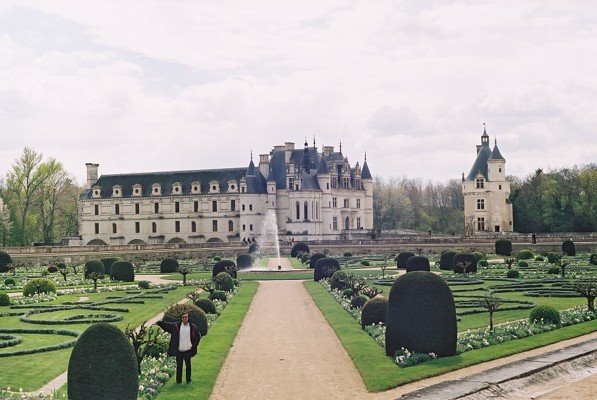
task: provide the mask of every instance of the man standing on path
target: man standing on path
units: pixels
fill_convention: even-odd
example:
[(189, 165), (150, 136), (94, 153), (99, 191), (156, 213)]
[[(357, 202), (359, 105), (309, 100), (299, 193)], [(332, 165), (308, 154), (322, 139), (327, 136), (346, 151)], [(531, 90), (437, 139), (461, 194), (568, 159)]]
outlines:
[(189, 321), (189, 313), (184, 313), (181, 317), (181, 323), (170, 323), (158, 320), (157, 325), (167, 332), (171, 334), (168, 352), (168, 355), (176, 357), (177, 368), (176, 369), (176, 383), (182, 383), (182, 365), (184, 360), (186, 367), (186, 382), (191, 383), (191, 358), (197, 354), (197, 349), (201, 336), (196, 326)]

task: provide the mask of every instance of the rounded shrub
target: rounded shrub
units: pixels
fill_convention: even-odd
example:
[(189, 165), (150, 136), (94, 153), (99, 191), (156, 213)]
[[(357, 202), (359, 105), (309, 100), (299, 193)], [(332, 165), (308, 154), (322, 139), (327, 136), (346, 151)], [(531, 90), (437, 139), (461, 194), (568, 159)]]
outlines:
[(510, 240), (504, 239), (497, 239), (495, 243), (495, 252), (497, 255), (510, 256), (512, 253), (512, 243)]
[(90, 274), (94, 272), (100, 274), (105, 274), (104, 267), (103, 263), (101, 261), (97, 260), (90, 260), (85, 263), (84, 268), (84, 275), (85, 279), (88, 279)]
[(217, 262), (221, 260), (221, 257), (219, 256), (215, 256), (212, 258), (214, 259), (212, 260)]
[(104, 266), (104, 273), (109, 276), (111, 277), (111, 268), (113, 264), (117, 261), (121, 261), (122, 259), (118, 257), (108, 257), (100, 259), (100, 260)]
[(533, 308), (530, 313), (529, 320), (531, 322), (538, 322), (551, 323), (556, 325), (560, 325), (561, 321), (560, 312), (555, 308), (551, 306), (544, 305), (540, 305)]
[(227, 301), (227, 296), (226, 292), (219, 290), (214, 290), (213, 293), (212, 291), (208, 297), (208, 298), (213, 301), (216, 300), (223, 301)]
[(16, 282), (14, 278), (9, 277), (4, 280), (4, 284), (7, 286), (16, 286)]
[(291, 257), (296, 257), (300, 253), (309, 253), (310, 251), (309, 247), (306, 243), (302, 242), (295, 243), (291, 250)]
[(547, 259), (549, 263), (554, 264), (558, 263), (561, 257), (562, 256), (558, 253), (554, 252), (551, 252), (547, 253)]
[(471, 253), (459, 253), (455, 255), (453, 260), (454, 270), (455, 273), (468, 273), (477, 272), (477, 265), (478, 261), (475, 255)]
[(314, 269), (317, 262), (319, 260), (326, 257), (326, 255), (322, 253), (315, 253), (310, 257), (309, 262), (309, 268)]
[(576, 251), (574, 242), (572, 240), (568, 239), (563, 241), (561, 246), (563, 254), (567, 255), (568, 256), (574, 256), (576, 255)]
[(523, 249), (518, 252), (517, 257), (520, 260), (526, 260), (533, 259), (534, 257), (534, 255), (532, 251), (527, 249)]
[(350, 302), (351, 306), (351, 308), (356, 309), (360, 309), (363, 307), (367, 300), (367, 298), (361, 295), (360, 295), (352, 297)]
[(236, 279), (237, 277), (237, 269), (236, 265), (233, 261), (229, 260), (219, 260), (214, 266), (212, 270), (212, 278), (217, 276), (219, 273), (223, 272), (227, 272), (232, 278)]
[(595, 265), (597, 265), (597, 254), (593, 253), (592, 253), (589, 258), (590, 264)]
[(478, 268), (485, 267), (489, 266), (488, 265), (488, 264), (487, 260), (479, 260), (477, 264)]
[(23, 288), (23, 296), (31, 296), (36, 294), (39, 292), (40, 294), (45, 293), (49, 293), (51, 292), (56, 293), (56, 287), (55, 283), (51, 280), (46, 278), (35, 278), (28, 281)]
[(344, 271), (339, 270), (335, 272), (334, 273), (330, 280), (330, 285), (331, 289), (342, 290), (346, 288), (346, 284), (348, 276), (347, 275)]
[(343, 257), (351, 257), (354, 255), (350, 252), (344, 252), (343, 255)]
[(0, 306), (10, 306), (11, 302), (10, 303), (10, 298), (8, 294), (3, 292), (0, 292)]
[(250, 254), (241, 254), (239, 255), (238, 255), (236, 260), (236, 264), (240, 270), (241, 269), (250, 268), (253, 264), (254, 260), (252, 255)]
[(517, 267), (523, 268), (527, 268), (529, 266), (528, 262), (524, 260), (519, 260), (521, 261), (518, 261), (517, 265), (519, 266)]
[(326, 257), (327, 258), (322, 258), (317, 261), (315, 265), (314, 272), (314, 281), (319, 281), (322, 279), (331, 278), (336, 271), (340, 270), (339, 262), (335, 259)]
[(363, 266), (370, 266), (370, 262), (367, 260), (361, 260), (360, 264)]
[(143, 280), (138, 282), (138, 287), (141, 289), (149, 289), (151, 285), (149, 281)]
[(195, 305), (201, 309), (207, 314), (215, 314), (217, 313), (216, 308), (212, 300), (205, 298), (200, 298), (195, 301)]
[(219, 272), (213, 279), (214, 282), (217, 290), (228, 292), (232, 291), (234, 289), (234, 285), (233, 278), (226, 272)]
[(67, 380), (68, 392), (68, 398), (72, 400), (90, 400), (111, 399), (136, 400), (138, 389), (138, 376), (136, 356), (134, 350), (127, 337), (122, 331), (113, 325), (106, 323), (98, 323), (88, 327), (78, 339), (73, 349), (69, 360)]
[(342, 297), (349, 299), (351, 299), (353, 296), (354, 298), (354, 293), (353, 289), (349, 288), (345, 288), (342, 293)]
[(543, 262), (544, 261), (544, 257), (542, 256), (536, 256), (535, 259), (535, 261)]
[(310, 259), (310, 253), (302, 253), (300, 257), (300, 260), (302, 264), (306, 264)]
[(203, 336), (207, 335), (208, 329), (208, 324), (206, 314), (203, 310), (194, 304), (187, 303), (173, 305), (165, 311), (162, 320), (166, 322), (173, 323), (181, 322), (181, 317), (183, 313), (189, 313), (189, 318), (190, 322), (196, 325), (201, 335)]
[(47, 271), (50, 273), (54, 273), (58, 272), (58, 268), (57, 266), (51, 265), (52, 266), (48, 266)]
[(440, 262), (439, 266), (441, 270), (453, 270), (453, 261), (454, 257), (457, 253), (453, 251), (443, 251), (440, 257)]
[(134, 266), (131, 262), (127, 261), (116, 261), (111, 264), (110, 278), (114, 280), (129, 282), (133, 282), (135, 278)]
[(12, 259), (10, 255), (4, 251), (0, 251), (0, 272), (5, 272), (9, 271), (8, 265), (12, 263)]
[(553, 267), (549, 267), (547, 271), (547, 274), (556, 274), (556, 275), (561, 273), (561, 271), (560, 267), (556, 266), (551, 266)]
[(434, 273), (423, 271), (416, 271), (402, 275), (396, 279), (391, 288), (388, 300), (386, 324), (386, 355), (394, 357), (397, 350), (404, 348), (412, 352), (427, 353), (434, 353), (439, 357), (456, 355), (457, 324), (456, 309), (452, 293), (446, 282)]
[(429, 261), (426, 257), (422, 256), (413, 256), (408, 259), (406, 265), (406, 272), (419, 271), (430, 271), (430, 265)]
[(406, 269), (406, 265), (409, 258), (415, 256), (415, 254), (411, 252), (402, 252), (397, 255), (396, 259), (397, 268), (400, 269)]
[(486, 258), (484, 254), (480, 252), (473, 252), (473, 253), (477, 259), (477, 261), (480, 261), (485, 259)]
[(162, 260), (160, 264), (160, 273), (171, 273), (176, 272), (179, 267), (179, 263), (176, 259), (169, 257), (167, 257)]
[(384, 297), (380, 296), (377, 296), (373, 298), (366, 301), (362, 308), (361, 321), (361, 325), (363, 329), (369, 325), (381, 323), (386, 324), (386, 316), (388, 300)]
[(518, 278), (520, 275), (519, 271), (514, 269), (510, 269), (512, 270), (508, 270), (506, 275), (508, 279), (509, 278)]
[(253, 243), (249, 246), (248, 251), (248, 253), (255, 253), (259, 252), (260, 248), (258, 244), (257, 243)]

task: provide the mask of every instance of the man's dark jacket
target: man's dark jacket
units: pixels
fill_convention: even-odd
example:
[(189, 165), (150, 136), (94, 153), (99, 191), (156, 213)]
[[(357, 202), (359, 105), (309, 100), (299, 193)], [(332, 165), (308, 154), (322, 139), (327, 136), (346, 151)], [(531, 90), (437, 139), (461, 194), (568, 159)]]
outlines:
[[(177, 323), (170, 323), (163, 321), (158, 321), (157, 325), (167, 332), (169, 332), (171, 335), (168, 352), (168, 355), (172, 356), (176, 356), (178, 354), (180, 331), (181, 322)], [(199, 342), (201, 339), (201, 335), (195, 325), (189, 322), (191, 329), (191, 346), (192, 344), (191, 353), (192, 358), (197, 354), (197, 349)]]

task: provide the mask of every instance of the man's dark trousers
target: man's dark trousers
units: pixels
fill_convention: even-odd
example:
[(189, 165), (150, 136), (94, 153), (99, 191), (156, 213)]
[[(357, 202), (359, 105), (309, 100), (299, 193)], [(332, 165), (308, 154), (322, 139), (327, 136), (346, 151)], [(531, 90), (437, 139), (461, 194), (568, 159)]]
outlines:
[(176, 361), (177, 365), (176, 372), (176, 382), (181, 384), (182, 380), (182, 368), (183, 360), (186, 365), (186, 382), (191, 382), (191, 350), (187, 351), (183, 352), (178, 351), (176, 355)]

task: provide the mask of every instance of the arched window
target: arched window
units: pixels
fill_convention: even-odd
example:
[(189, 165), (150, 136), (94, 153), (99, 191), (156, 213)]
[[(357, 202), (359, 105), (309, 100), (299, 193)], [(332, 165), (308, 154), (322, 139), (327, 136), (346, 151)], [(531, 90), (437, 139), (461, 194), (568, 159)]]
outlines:
[(297, 200), (296, 202), (296, 219), (299, 220), (300, 220), (300, 204)]
[(318, 201), (316, 201), (315, 204), (315, 208), (316, 220), (319, 220), (319, 208)]
[(152, 224), (152, 233), (157, 233), (157, 225), (154, 221)]
[(197, 222), (193, 221), (191, 223), (191, 230), (192, 232), (196, 232), (197, 226), (196, 227), (196, 223)]
[(344, 229), (347, 230), (349, 229), (349, 219), (350, 218), (346, 217), (344, 223)]
[(113, 233), (116, 234), (117, 232), (117, 227), (116, 223), (113, 223), (112, 226)]
[(234, 225), (232, 220), (229, 220), (228, 225), (228, 229), (231, 233), (234, 229)]
[(308, 203), (306, 200), (304, 203), (304, 218), (305, 220), (308, 219)]

